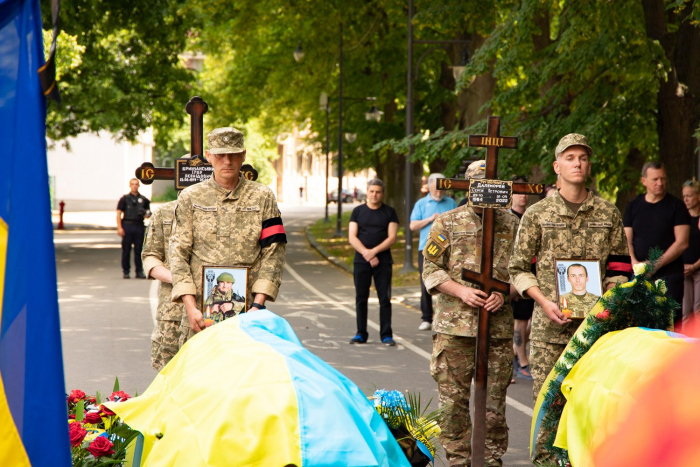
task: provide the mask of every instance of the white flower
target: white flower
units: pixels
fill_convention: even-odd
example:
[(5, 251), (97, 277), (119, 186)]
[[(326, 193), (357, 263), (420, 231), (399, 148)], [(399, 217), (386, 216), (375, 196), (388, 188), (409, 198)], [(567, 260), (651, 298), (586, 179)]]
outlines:
[(645, 274), (647, 270), (647, 263), (638, 263), (633, 265), (633, 267), (634, 275), (637, 276)]
[(662, 279), (658, 279), (655, 283), (655, 285), (658, 291), (662, 294), (666, 294), (667, 292), (667, 287), (664, 280)]

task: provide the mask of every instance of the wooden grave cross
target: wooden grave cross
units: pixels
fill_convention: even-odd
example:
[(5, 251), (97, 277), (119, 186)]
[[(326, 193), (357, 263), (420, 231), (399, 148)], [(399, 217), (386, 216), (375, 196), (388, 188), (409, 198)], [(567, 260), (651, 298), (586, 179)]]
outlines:
[[(136, 169), (135, 176), (144, 184), (152, 184), (154, 180), (174, 180), (175, 190), (181, 190), (189, 186), (209, 179), (213, 173), (213, 167), (204, 159), (203, 140), (203, 116), (208, 110), (208, 105), (201, 97), (195, 96), (186, 104), (185, 109), (191, 116), (190, 159), (184, 158), (176, 159), (174, 168), (164, 167), (155, 167), (151, 162), (146, 162)], [(246, 164), (241, 167), (241, 173), (249, 180), (256, 180), (258, 176), (257, 172), (250, 164)]]
[[(530, 195), (541, 194), (544, 190), (544, 184), (520, 183), (497, 180), (498, 154), (499, 148), (517, 149), (518, 137), (505, 137), (500, 135), (500, 117), (491, 116), (488, 120), (487, 135), (469, 135), (469, 147), (487, 147), (485, 163), (485, 179), (466, 180), (462, 179), (437, 179), (436, 189), (441, 190), (467, 190), (470, 206), (483, 208), (480, 274), (467, 269), (462, 269), (462, 279), (478, 285), (487, 295), (497, 291), (509, 296), (510, 285), (493, 277), (494, 217), (494, 208), (507, 208), (511, 206), (513, 193)], [(472, 467), (483, 467), (485, 460), (486, 385), (487, 386), (490, 314), (484, 306), (479, 309), (476, 360), (475, 381), (474, 416), (472, 432)]]

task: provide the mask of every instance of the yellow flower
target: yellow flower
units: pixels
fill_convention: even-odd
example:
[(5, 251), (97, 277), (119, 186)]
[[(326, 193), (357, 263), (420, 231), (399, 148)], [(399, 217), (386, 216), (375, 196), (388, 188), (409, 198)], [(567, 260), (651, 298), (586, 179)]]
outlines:
[(660, 293), (665, 294), (667, 293), (667, 287), (664, 280), (662, 279), (658, 279), (655, 283), (655, 284), (657, 288)]
[(641, 275), (646, 273), (647, 269), (647, 264), (645, 263), (638, 263), (633, 265), (633, 271), (635, 276)]

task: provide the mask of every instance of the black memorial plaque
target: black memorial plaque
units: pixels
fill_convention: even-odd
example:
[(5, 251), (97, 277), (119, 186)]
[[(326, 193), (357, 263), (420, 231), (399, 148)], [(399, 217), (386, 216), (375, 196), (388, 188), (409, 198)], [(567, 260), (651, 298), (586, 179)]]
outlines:
[(187, 187), (207, 180), (213, 176), (214, 172), (213, 166), (202, 158), (197, 157), (189, 159), (177, 159), (176, 161), (175, 188), (179, 190), (183, 189)]
[(491, 208), (510, 208), (512, 203), (513, 181), (492, 180), (484, 179), (474, 179), (470, 181), (468, 196), (468, 204), (470, 207)]

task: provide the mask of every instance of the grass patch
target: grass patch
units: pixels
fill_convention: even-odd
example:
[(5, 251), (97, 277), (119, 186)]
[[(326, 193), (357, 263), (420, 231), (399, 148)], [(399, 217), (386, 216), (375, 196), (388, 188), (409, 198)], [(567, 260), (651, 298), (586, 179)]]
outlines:
[[(336, 231), (337, 215), (333, 215), (329, 216), (331, 222), (325, 222), (322, 218), (310, 226), (310, 233), (315, 238), (319, 245), (323, 246), (329, 253), (351, 268), (353, 263), (355, 251), (348, 241), (348, 227), (351, 211), (344, 211), (342, 217), (342, 224), (343, 237), (333, 237)], [(398, 231), (398, 237), (396, 242), (391, 248), (392, 256), (394, 260), (393, 271), (392, 285), (396, 287), (411, 286), (420, 286), (420, 281), (418, 272), (403, 274), (399, 272), (403, 266), (405, 242), (404, 228), (400, 227)], [(418, 232), (414, 232), (413, 239), (413, 251), (417, 251), (418, 243)], [(414, 265), (417, 266), (416, 261), (414, 257)]]

